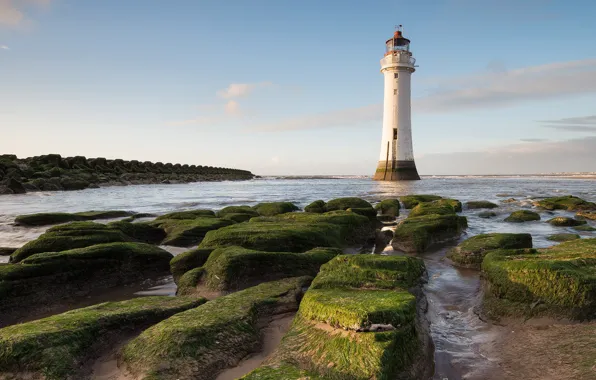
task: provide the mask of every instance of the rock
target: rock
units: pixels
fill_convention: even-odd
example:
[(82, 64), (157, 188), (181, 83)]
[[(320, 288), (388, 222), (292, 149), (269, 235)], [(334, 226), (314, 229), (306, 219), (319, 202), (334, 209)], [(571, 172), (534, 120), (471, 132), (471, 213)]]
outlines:
[(345, 211), (353, 212), (360, 215), (364, 216), (376, 222), (377, 212), (375, 209), (371, 208), (349, 208)]
[(331, 200), (326, 204), (326, 210), (329, 211), (342, 210), (346, 210), (349, 208), (372, 208), (372, 205), (368, 202), (362, 199), (354, 197), (348, 197), (344, 198), (339, 198)]
[(71, 178), (61, 178), (60, 182), (64, 190), (68, 190), (72, 191), (77, 190), (82, 190), (87, 188), (90, 184), (89, 182), (81, 179)]
[(519, 210), (512, 213), (511, 213), (509, 217), (508, 217), (503, 221), (509, 222), (518, 223), (530, 221), (535, 221), (540, 220), (540, 215), (537, 213), (532, 211), (526, 210)]
[(579, 211), (578, 213), (577, 211), (576, 217), (579, 217), (591, 220), (596, 220), (596, 211)]
[(524, 233), (490, 233), (477, 235), (470, 238), (461, 243), (456, 247), (452, 249), (447, 253), (447, 257), (460, 266), (470, 267), (479, 269), (486, 253), (492, 250), (499, 249), (532, 248), (532, 238), (530, 234)]
[(0, 194), (22, 194), (26, 193), (26, 189), (25, 188), (21, 182), (13, 178), (8, 178), (0, 182)]
[(133, 223), (122, 221), (118, 221), (107, 224), (109, 227), (120, 231), (126, 235), (131, 237), (138, 241), (151, 244), (158, 244), (166, 238), (166, 233), (163, 229), (154, 226), (149, 223)]
[(415, 217), (410, 216), (399, 224), (396, 228), (392, 245), (396, 249), (406, 252), (419, 253), (423, 252), (433, 244), (445, 240), (457, 238), (467, 226), (467, 220), (464, 216), (459, 216), (454, 213), (450, 215), (441, 215), (433, 214)]
[(173, 219), (157, 220), (149, 223), (153, 226), (163, 229), (167, 235), (161, 244), (182, 247), (188, 247), (201, 242), (209, 231), (216, 230), (234, 224), (234, 221), (211, 217), (201, 217), (194, 219)]
[(4, 247), (0, 247), (0, 256), (9, 256), (17, 250), (17, 248)]
[(471, 201), (466, 203), (467, 208), (470, 209), (491, 209), (499, 207), (498, 205), (492, 202), (483, 200), (484, 201)]
[(228, 213), (221, 218), (233, 221), (237, 223), (240, 223), (249, 221), (250, 219), (254, 217), (254, 216), (250, 214), (240, 213)]
[(573, 227), (575, 230), (580, 231), (588, 232), (592, 231), (596, 231), (596, 228), (593, 227), (586, 224), (582, 225), (581, 225)]
[(547, 222), (550, 224), (554, 226), (561, 226), (570, 227), (582, 225), (586, 224), (588, 222), (581, 220), (577, 220), (572, 218), (564, 217), (559, 216), (548, 220)]
[(375, 205), (375, 210), (379, 211), (383, 215), (389, 215), (395, 217), (399, 216), (400, 204), (399, 199), (385, 199)]
[(119, 359), (135, 377), (144, 378), (149, 376), (164, 379), (191, 378), (203, 378), (207, 374), (214, 375), (260, 349), (261, 345), (261, 332), (274, 315), (296, 311), (304, 288), (312, 278), (302, 277), (266, 283), (215, 299), (198, 307), (175, 315), (146, 330), (127, 344), (123, 349)]
[(110, 219), (124, 217), (134, 215), (131, 213), (126, 211), (112, 210), (107, 211), (90, 211), (75, 213), (44, 213), (20, 215), (15, 218), (15, 224), (23, 226), (40, 226), (64, 223), (75, 221), (81, 221), (105, 219)]
[(422, 202), (430, 202), (442, 199), (442, 197), (441, 196), (433, 195), (407, 195), (409, 196), (404, 196), (400, 197), (400, 199), (406, 209), (411, 209), (417, 205)]
[(429, 215), (454, 215), (455, 211), (454, 207), (447, 203), (441, 202), (443, 201), (421, 202), (412, 209), (408, 217), (413, 217)]
[(580, 239), (580, 236), (577, 234), (565, 233), (562, 233), (558, 234), (554, 234), (547, 237), (547, 241), (548, 240), (559, 242), (571, 241), (572, 240)]
[(216, 213), (217, 217), (221, 218), (227, 215), (228, 214), (237, 214), (239, 213), (243, 214), (247, 214), (256, 217), (260, 214), (249, 206), (229, 206), (220, 210)]
[(24, 189), (25, 187), (26, 192), (30, 192), (39, 191), (41, 190), (32, 182), (24, 182), (23, 185)]
[(326, 207), (326, 203), (322, 200), (316, 200), (305, 207), (304, 210), (305, 212), (314, 213), (323, 213), (327, 211)]
[(173, 219), (177, 220), (190, 219), (194, 219), (208, 217), (215, 217), (215, 213), (211, 210), (197, 209), (199, 210), (182, 211), (165, 214), (160, 216), (155, 219), (158, 220), (164, 220)]
[(53, 379), (84, 378), (79, 363), (85, 362), (92, 354), (92, 348), (100, 339), (105, 346), (109, 342), (115, 345), (122, 336), (132, 331), (154, 324), (175, 314), (195, 307), (205, 302), (205, 299), (189, 299), (181, 297), (142, 297), (120, 302), (107, 302), (49, 317), (0, 329), (0, 352), (3, 352), (2, 363), (2, 373), (10, 372), (23, 379), (33, 375), (40, 378)]
[(439, 205), (447, 205), (451, 206), (454, 210), (456, 212), (461, 212), (462, 210), (462, 204), (459, 200), (453, 199), (440, 199), (432, 202), (435, 203)]
[(489, 211), (484, 211), (477, 214), (480, 218), (484, 218), (486, 219), (494, 217), (498, 216), (497, 215), (495, 212)]
[(590, 211), (588, 210), (596, 211), (596, 203), (586, 201), (578, 197), (567, 195), (569, 196), (554, 197), (541, 200), (534, 203), (537, 207), (540, 207), (549, 210), (556, 210), (558, 209), (572, 211)]
[(297, 211), (300, 209), (292, 203), (288, 202), (268, 202), (266, 203), (260, 203), (253, 207), (254, 210), (258, 212), (262, 216), (273, 216), (285, 213)]
[(209, 257), (209, 256), (213, 250), (211, 249), (196, 249), (187, 251), (177, 255), (170, 262), (170, 270), (175, 282), (178, 283), (178, 281), (184, 274), (192, 269), (198, 268), (203, 266)]
[(545, 309), (576, 319), (592, 319), (596, 313), (596, 282), (593, 274), (596, 269), (596, 239), (578, 239), (559, 244), (547, 249), (517, 250), (498, 250), (488, 253), (483, 262), (482, 267), (485, 277), (490, 284), (490, 293), (498, 300), (505, 300), (529, 309), (529, 305), (540, 300)]
[(383, 223), (392, 223), (396, 221), (396, 217), (392, 215), (385, 215), (381, 214), (383, 215), (377, 215), (377, 220)]

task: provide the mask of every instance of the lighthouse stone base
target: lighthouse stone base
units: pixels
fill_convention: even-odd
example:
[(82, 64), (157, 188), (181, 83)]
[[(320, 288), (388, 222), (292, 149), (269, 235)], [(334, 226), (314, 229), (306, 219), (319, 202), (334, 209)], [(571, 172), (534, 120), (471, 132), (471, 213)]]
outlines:
[(382, 180), (391, 181), (414, 180), (420, 180), (414, 161), (397, 161), (393, 162), (389, 161), (379, 161), (375, 174), (373, 178), (375, 180), (384, 181)]

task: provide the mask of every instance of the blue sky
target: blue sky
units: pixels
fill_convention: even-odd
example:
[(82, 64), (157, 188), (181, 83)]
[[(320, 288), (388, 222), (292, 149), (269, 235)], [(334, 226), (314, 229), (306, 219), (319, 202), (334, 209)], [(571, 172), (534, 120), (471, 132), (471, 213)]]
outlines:
[(381, 134), (382, 76), (379, 71), (385, 40), (393, 34), (395, 24), (402, 24), (420, 68), (413, 75), (413, 136), (416, 161), (420, 174), (491, 174), (596, 171), (596, 26), (593, 21), (596, 3), (589, 1), (506, 0), (369, 1), (305, 1), (101, 0), (0, 0), (0, 152), (26, 156), (54, 153), (245, 168), (259, 174), (371, 174), (377, 163)]

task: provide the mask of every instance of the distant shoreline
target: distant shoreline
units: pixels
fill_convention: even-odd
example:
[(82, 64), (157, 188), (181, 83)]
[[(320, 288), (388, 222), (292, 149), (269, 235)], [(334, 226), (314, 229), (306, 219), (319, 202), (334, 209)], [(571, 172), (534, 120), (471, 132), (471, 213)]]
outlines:
[[(550, 178), (573, 179), (596, 179), (596, 173), (551, 173), (549, 174), (508, 174), (464, 175), (421, 175), (422, 179), (442, 178), (446, 179), (453, 178), (517, 178)], [(372, 175), (262, 175), (257, 178), (264, 179), (335, 179), (359, 179), (372, 178)]]

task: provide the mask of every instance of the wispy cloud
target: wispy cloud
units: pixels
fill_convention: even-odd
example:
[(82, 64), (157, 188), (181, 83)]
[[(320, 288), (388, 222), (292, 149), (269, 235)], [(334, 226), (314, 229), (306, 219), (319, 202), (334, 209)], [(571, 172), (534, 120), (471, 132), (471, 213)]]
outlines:
[(248, 96), (257, 89), (265, 87), (272, 86), (272, 82), (262, 82), (258, 83), (231, 83), (228, 87), (217, 92), (217, 96), (224, 99), (230, 99)]
[(538, 138), (523, 138), (519, 140), (523, 142), (531, 142), (529, 143), (536, 142), (544, 142), (549, 141), (548, 139)]
[(37, 6), (44, 6), (50, 4), (51, 0), (0, 0), (0, 26), (11, 27), (19, 27), (32, 21), (27, 17), (26, 12), (27, 8), (32, 5)]
[(596, 115), (589, 115), (591, 116), (573, 117), (551, 120), (543, 120), (539, 122), (545, 125), (542, 125), (545, 127), (574, 132), (596, 132)]
[(382, 109), (381, 105), (369, 105), (369, 106), (333, 111), (310, 116), (289, 119), (274, 123), (262, 125), (256, 125), (249, 127), (250, 130), (257, 131), (285, 131), (298, 130), (317, 129), (352, 126), (364, 123), (365, 122), (378, 120), (382, 113)]
[(0, 45), (0, 49), (5, 50), (9, 50), (9, 47), (6, 45)]

